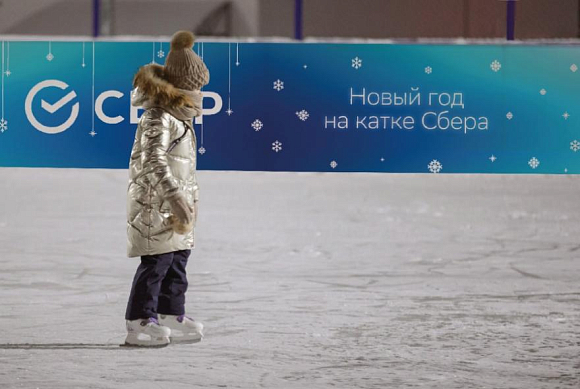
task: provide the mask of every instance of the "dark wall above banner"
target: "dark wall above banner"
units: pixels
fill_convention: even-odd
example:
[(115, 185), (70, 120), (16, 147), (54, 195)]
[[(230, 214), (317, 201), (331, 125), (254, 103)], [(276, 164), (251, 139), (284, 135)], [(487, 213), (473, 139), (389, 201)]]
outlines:
[[(316, 43), (197, 43), (195, 49), (203, 58), (211, 72), (211, 82), (204, 90), (204, 116), (196, 119), (199, 169), (227, 170), (458, 173), (529, 173), (580, 174), (580, 49), (573, 46), (331, 44)], [(168, 42), (2, 42), (2, 66), (0, 128), (0, 167), (27, 167), (126, 168), (140, 111), (130, 107), (131, 80), (138, 67), (151, 62), (163, 63), (169, 47)]]

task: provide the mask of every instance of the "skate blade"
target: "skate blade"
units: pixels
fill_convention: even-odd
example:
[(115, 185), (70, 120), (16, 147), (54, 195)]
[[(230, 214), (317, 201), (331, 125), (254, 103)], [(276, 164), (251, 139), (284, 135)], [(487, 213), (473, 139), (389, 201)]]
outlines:
[(120, 344), (119, 347), (126, 348), (162, 348), (166, 347), (170, 345), (170, 343), (162, 344), (154, 344), (150, 345), (142, 344), (134, 344), (125, 342), (124, 344)]
[(173, 344), (193, 344), (201, 342), (203, 338), (203, 336), (196, 336), (192, 337), (170, 337), (172, 345)]
[(124, 344), (121, 344), (120, 347), (135, 348), (163, 348), (169, 346), (171, 341), (169, 337), (165, 339), (158, 339), (154, 341), (141, 341), (138, 339), (131, 339), (135, 342), (128, 342), (126, 339)]

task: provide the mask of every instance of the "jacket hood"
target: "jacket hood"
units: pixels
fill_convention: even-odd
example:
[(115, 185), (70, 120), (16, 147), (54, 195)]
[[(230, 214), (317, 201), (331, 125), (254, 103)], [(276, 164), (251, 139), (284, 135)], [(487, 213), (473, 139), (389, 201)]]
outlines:
[(165, 107), (172, 108), (179, 108), (188, 106), (193, 107), (196, 105), (190, 96), (167, 81), (164, 77), (164, 67), (157, 64), (149, 64), (140, 68), (135, 75), (133, 82), (133, 86), (139, 90), (139, 101), (133, 101), (133, 104), (148, 100)]

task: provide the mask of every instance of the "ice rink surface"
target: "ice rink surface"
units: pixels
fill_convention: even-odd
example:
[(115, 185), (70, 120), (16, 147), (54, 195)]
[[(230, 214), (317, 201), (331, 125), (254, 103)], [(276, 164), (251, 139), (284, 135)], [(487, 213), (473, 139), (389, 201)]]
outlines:
[(206, 324), (206, 337), (201, 343), (148, 350), (118, 348), (125, 335), (123, 314), (138, 259), (125, 258), (125, 215), (127, 170), (0, 169), (0, 388), (404, 388), (580, 388), (580, 176), (503, 176), (200, 172), (201, 199), (196, 248), (189, 262), (188, 313)]

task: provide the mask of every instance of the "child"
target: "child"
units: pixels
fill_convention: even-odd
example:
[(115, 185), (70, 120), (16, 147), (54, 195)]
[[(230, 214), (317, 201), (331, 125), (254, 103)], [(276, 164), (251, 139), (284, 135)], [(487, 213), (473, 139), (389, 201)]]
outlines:
[(196, 140), (191, 119), (202, 114), (202, 97), (200, 89), (209, 82), (209, 73), (203, 61), (193, 52), (194, 35), (187, 31), (179, 31), (172, 37), (171, 48), (164, 66), (152, 64), (141, 67), (133, 80), (132, 105), (144, 107), (145, 111), (139, 122), (130, 158), (128, 196), (128, 257), (141, 257), (141, 262), (135, 274), (126, 312), (126, 324), (128, 333), (125, 344), (131, 346), (167, 346), (171, 340), (201, 340), (203, 325), (185, 315), (185, 293), (187, 289), (186, 266), (191, 250), (194, 246), (194, 227), (197, 216), (198, 188), (196, 177)]

